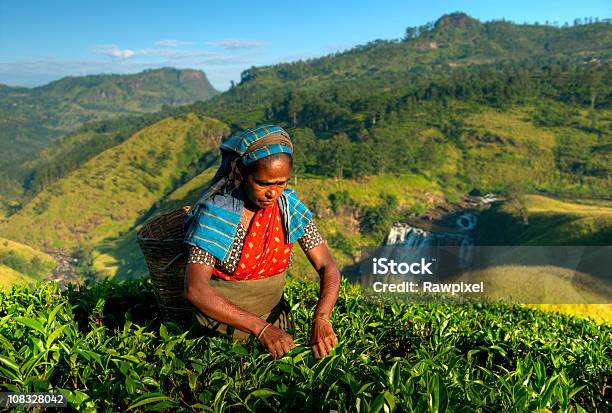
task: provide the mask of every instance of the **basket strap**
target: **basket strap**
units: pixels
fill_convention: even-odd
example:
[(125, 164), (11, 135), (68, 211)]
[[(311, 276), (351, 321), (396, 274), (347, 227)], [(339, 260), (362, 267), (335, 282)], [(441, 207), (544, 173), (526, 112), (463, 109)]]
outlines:
[(183, 252), (182, 252), (177, 255), (167, 264), (159, 268), (159, 271), (162, 272), (166, 272), (172, 265), (176, 263), (183, 254)]

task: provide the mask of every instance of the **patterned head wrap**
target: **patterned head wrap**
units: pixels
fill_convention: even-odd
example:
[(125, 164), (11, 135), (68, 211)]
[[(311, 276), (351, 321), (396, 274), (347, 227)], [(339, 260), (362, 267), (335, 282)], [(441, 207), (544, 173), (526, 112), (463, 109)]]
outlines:
[(274, 154), (285, 153), (292, 155), (293, 151), (293, 146), (290, 138), (287, 132), (279, 126), (273, 125), (263, 125), (246, 130), (237, 135), (232, 136), (219, 147), (223, 151), (228, 151), (237, 154), (246, 166), (258, 160)]
[(293, 146), (288, 133), (280, 127), (275, 125), (261, 125), (232, 136), (220, 145), (222, 157), (221, 164), (209, 186), (204, 192), (203, 197), (209, 197), (234, 190), (240, 183), (239, 163), (245, 166), (251, 165), (256, 161), (275, 154), (285, 153), (291, 156), (293, 152)]

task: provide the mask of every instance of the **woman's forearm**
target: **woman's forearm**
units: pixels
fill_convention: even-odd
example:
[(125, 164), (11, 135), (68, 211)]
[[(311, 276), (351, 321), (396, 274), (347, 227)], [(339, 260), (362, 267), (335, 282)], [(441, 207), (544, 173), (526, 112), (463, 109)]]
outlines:
[[(186, 290), (185, 297), (199, 310), (206, 315), (220, 322), (234, 327), (242, 331), (257, 335), (267, 323), (255, 315), (233, 304), (211, 286), (206, 279), (201, 279), (193, 274), (188, 269), (187, 274)], [(190, 275), (196, 279), (190, 279)]]
[(314, 317), (321, 317), (329, 318), (333, 309), (339, 293), (340, 281), (340, 273), (335, 263), (332, 265), (326, 266), (320, 269), (319, 273), (320, 279), (320, 296), (314, 313)]

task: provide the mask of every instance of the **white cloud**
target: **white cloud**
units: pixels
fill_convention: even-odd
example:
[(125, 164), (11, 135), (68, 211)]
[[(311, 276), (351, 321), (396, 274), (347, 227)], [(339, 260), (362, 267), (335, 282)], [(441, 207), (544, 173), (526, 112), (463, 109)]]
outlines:
[(180, 40), (170, 39), (163, 39), (165, 40), (160, 40), (156, 42), (155, 43), (156, 46), (163, 47), (176, 47), (193, 44), (192, 42), (178, 41)]
[(136, 52), (132, 50), (128, 49), (120, 49), (114, 48), (116, 49), (109, 49), (106, 53), (111, 57), (127, 59), (132, 57), (135, 56)]
[(203, 50), (180, 50), (164, 47), (133, 49), (123, 49), (115, 45), (98, 45), (92, 49), (95, 53), (105, 55), (117, 59), (129, 59), (141, 56), (146, 56), (170, 59), (184, 59), (200, 57), (210, 57), (219, 56), (219, 54)]
[(259, 41), (253, 40), (226, 39), (226, 40), (217, 41), (211, 42), (207, 42), (208, 45), (210, 45), (226, 49), (247, 49), (258, 48), (264, 46), (264, 43)]
[(130, 49), (122, 49), (115, 45), (101, 45), (94, 47), (93, 51), (99, 54), (104, 54), (110, 57), (120, 59), (128, 59), (133, 57), (140, 53), (137, 51)]
[(157, 56), (170, 59), (185, 59), (199, 57), (207, 57), (216, 56), (217, 54), (202, 50), (179, 50), (157, 49), (143, 49), (141, 53), (151, 56)]

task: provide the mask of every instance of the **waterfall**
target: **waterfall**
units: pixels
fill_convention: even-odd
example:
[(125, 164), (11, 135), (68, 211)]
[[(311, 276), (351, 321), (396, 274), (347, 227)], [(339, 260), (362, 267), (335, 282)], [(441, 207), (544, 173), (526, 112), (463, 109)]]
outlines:
[(440, 205), (433, 210), (421, 215), (420, 220), (412, 219), (408, 222), (396, 223), (390, 228), (384, 244), (376, 253), (380, 257), (384, 257), (397, 262), (416, 262), (422, 259), (431, 260), (437, 276), (444, 278), (452, 276), (468, 268), (473, 268), (479, 260), (472, 235), (477, 226), (479, 213), (489, 208), (492, 204), (505, 201), (503, 197), (490, 193), (480, 196), (467, 195), (463, 197), (460, 203)]
[(437, 249), (434, 247), (451, 247), (446, 249), (456, 255), (453, 265), (457, 268), (465, 268), (470, 265), (472, 258), (472, 250), (470, 247), (474, 245), (473, 239), (468, 232), (474, 228), (476, 224), (476, 218), (473, 214), (463, 213), (457, 217), (456, 224), (461, 232), (437, 232), (427, 231), (409, 224), (403, 223), (397, 223), (391, 228), (387, 237), (386, 246), (397, 246), (393, 253), (394, 259), (400, 259), (404, 261), (413, 261), (424, 257), (435, 260)]
[[(395, 223), (391, 229), (387, 237), (386, 245), (395, 245), (400, 244), (407, 247), (436, 246), (464, 246), (473, 245), (473, 241), (469, 234), (462, 233), (430, 232), (405, 223)], [(473, 229), (476, 223), (469, 220), (469, 226), (465, 229)]]

